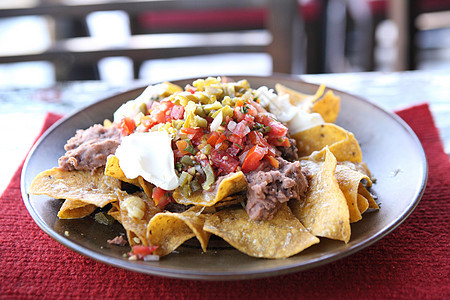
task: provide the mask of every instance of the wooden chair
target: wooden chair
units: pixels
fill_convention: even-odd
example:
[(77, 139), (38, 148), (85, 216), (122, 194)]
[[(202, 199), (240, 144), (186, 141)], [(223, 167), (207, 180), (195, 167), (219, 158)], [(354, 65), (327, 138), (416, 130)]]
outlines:
[[(7, 63), (29, 61), (49, 61), (55, 64), (57, 72), (57, 81), (80, 79), (97, 79), (92, 69), (100, 59), (107, 57), (123, 56), (130, 57), (138, 67), (144, 60), (195, 55), (235, 52), (243, 53), (256, 52), (270, 53), (273, 61), (273, 72), (288, 73), (298, 73), (300, 62), (304, 57), (300, 49), (304, 38), (301, 33), (301, 24), (296, 0), (229, 0), (225, 1), (203, 0), (160, 0), (100, 1), (96, 0), (75, 2), (69, 2), (50, 0), (42, 0), (36, 4), (26, 7), (0, 8), (0, 18), (29, 15), (46, 16), (53, 19), (56, 25), (54, 40), (48, 48), (41, 51), (0, 54), (0, 63)], [(189, 30), (181, 23), (173, 27), (167, 27), (148, 32), (138, 31), (133, 23), (131, 36), (123, 42), (112, 45), (87, 35), (85, 28), (84, 19), (89, 13), (97, 11), (112, 11), (121, 10), (132, 16), (143, 16), (144, 12), (156, 15), (164, 13), (191, 12), (226, 11), (263, 13), (264, 20), (258, 24), (247, 24), (245, 18), (241, 24), (235, 21), (232, 29), (225, 26), (207, 27), (208, 30)], [(183, 39), (170, 38), (170, 34), (183, 35)], [(139, 68), (135, 67), (135, 77)]]

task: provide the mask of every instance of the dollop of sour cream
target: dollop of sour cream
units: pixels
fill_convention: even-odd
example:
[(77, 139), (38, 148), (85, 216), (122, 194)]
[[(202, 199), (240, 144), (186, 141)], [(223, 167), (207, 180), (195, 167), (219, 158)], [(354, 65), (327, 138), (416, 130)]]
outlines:
[(309, 113), (303, 110), (297, 108), (296, 113), (292, 119), (287, 123), (287, 125), (292, 136), (293, 135), (302, 131), (325, 123), (321, 115), (317, 113)]
[(118, 157), (120, 167), (127, 178), (132, 179), (142, 176), (147, 181), (165, 190), (175, 190), (178, 186), (178, 178), (175, 172), (174, 165), (174, 155), (171, 146), (171, 139), (166, 131), (156, 131), (154, 132), (137, 132), (123, 138), (121, 143), (114, 154)]
[(302, 131), (325, 123), (320, 114), (307, 112), (304, 107), (292, 105), (289, 100), (289, 95), (277, 95), (273, 90), (263, 86), (258, 89), (257, 93), (262, 105), (268, 107), (269, 111), (276, 116), (278, 120), (286, 124), (291, 135), (295, 134)]

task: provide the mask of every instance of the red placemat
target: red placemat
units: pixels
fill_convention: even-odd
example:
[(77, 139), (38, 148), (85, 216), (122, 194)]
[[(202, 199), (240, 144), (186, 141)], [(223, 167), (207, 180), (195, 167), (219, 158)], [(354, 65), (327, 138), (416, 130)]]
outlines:
[[(417, 208), (407, 220), (389, 235), (370, 247), (348, 257), (321, 267), (288, 275), (261, 279), (225, 282), (212, 282), (172, 279), (135, 273), (106, 265), (80, 255), (60, 245), (39, 229), (25, 209), (20, 192), (20, 167), (1, 198), (0, 231), (1, 250), (0, 255), (0, 298), (100, 298), (213, 299), (334, 298), (356, 299), (427, 298), (445, 299), (450, 297), (449, 231), (450, 187), (450, 161), (444, 150), (427, 104), (423, 104), (397, 112), (413, 129), (423, 144), (429, 164), (429, 178), (425, 193)], [(58, 119), (57, 115), (49, 114), (44, 125), (44, 130)]]

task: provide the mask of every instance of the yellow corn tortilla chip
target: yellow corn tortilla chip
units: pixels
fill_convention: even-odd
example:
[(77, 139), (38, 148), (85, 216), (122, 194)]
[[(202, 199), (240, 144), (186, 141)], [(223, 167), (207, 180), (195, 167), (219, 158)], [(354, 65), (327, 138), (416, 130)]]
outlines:
[(275, 88), (279, 96), (289, 94), (289, 100), (292, 105), (299, 107), (308, 112), (311, 113), (315, 112), (320, 114), (326, 123), (327, 122), (332, 123), (336, 121), (340, 110), (340, 97), (335, 95), (331, 90), (328, 90), (322, 98), (325, 91), (325, 85), (323, 84), (320, 86), (314, 95), (305, 94), (289, 88), (280, 84), (276, 84)]
[[(153, 217), (157, 214), (161, 212), (162, 210), (154, 204), (153, 200), (146, 196), (146, 194), (142, 192), (138, 192), (130, 195), (125, 192), (119, 192), (119, 204), (118, 208), (120, 212), (120, 219), (115, 218), (122, 224), (126, 231), (129, 243), (132, 246), (139, 244), (148, 245), (146, 237), (146, 233), (148, 224)], [(136, 197), (143, 201), (144, 205), (144, 212), (142, 218), (135, 217), (132, 212), (133, 210), (133, 204), (125, 205), (126, 201), (128, 197)], [(113, 215), (114, 218), (114, 212)]]
[(369, 178), (369, 180), (365, 181), (364, 184), (365, 186), (370, 187), (372, 184), (372, 178), (371, 173), (366, 163), (364, 162), (363, 162), (342, 161), (338, 162), (339, 165), (344, 165), (353, 170), (363, 174)]
[(362, 151), (358, 142), (352, 133), (348, 132), (346, 139), (335, 143), (329, 146), (329, 149), (333, 154), (339, 162), (347, 161), (354, 162), (362, 162)]
[(82, 218), (91, 214), (97, 207), (97, 206), (92, 204), (88, 204), (82, 201), (76, 200), (65, 200), (59, 211), (57, 216), (61, 219), (73, 219)]
[(201, 245), (202, 250), (206, 252), (208, 242), (210, 237), (210, 233), (203, 230), (203, 227), (208, 215), (201, 213), (201, 208), (197, 207), (194, 207), (182, 213), (176, 213), (166, 212), (157, 214), (150, 222), (147, 228), (147, 239), (150, 245), (158, 245), (155, 255), (163, 256), (171, 253), (186, 241), (196, 236)]
[(264, 258), (286, 258), (294, 255), (319, 242), (318, 238), (309, 233), (299, 221), (292, 213), (285, 203), (272, 220), (256, 221), (250, 219), (244, 208), (231, 208), (219, 211), (208, 218), (205, 223), (204, 230), (212, 233), (222, 238), (238, 250), (250, 256)]
[[(365, 164), (366, 163), (355, 163), (347, 161), (337, 163), (335, 174), (337, 180), (340, 188), (346, 198), (349, 210), (350, 218), (350, 222), (356, 222), (362, 218), (361, 214), (367, 210), (369, 205), (373, 205), (369, 208), (378, 208), (373, 198), (366, 188), (372, 185), (372, 181), (370, 178), (370, 172)], [(327, 147), (323, 151), (315, 153), (306, 159), (300, 160), (302, 169), (309, 182), (314, 174), (318, 173), (321, 164), (320, 160), (323, 160)]]
[(363, 196), (361, 194), (357, 194), (357, 206), (360, 213), (361, 214), (363, 214), (369, 207), (369, 203), (367, 199)]
[(220, 201), (216, 203), (213, 207), (222, 207), (234, 205), (236, 204), (245, 202), (246, 200), (247, 199), (245, 194), (234, 194), (234, 195), (224, 198)]
[(374, 209), (379, 209), (379, 207), (378, 205), (371, 194), (364, 185), (360, 183), (358, 191), (358, 193), (368, 201), (369, 207), (369, 208)]
[(107, 204), (118, 200), (117, 191), (120, 187), (120, 182), (118, 179), (104, 175), (102, 171), (92, 174), (88, 171), (65, 171), (58, 168), (54, 168), (42, 172), (36, 176), (32, 182), (28, 192), (37, 195), (47, 195), (56, 199), (60, 199), (77, 200), (100, 207), (103, 207)]
[[(320, 125), (301, 131), (291, 137), (296, 139), (299, 157), (305, 157), (310, 155), (317, 151), (323, 151), (325, 146), (329, 146), (329, 150), (333, 153), (338, 161), (347, 161), (362, 162), (362, 152), (358, 143), (353, 134), (339, 126), (331, 123), (328, 123)], [(320, 153), (323, 157), (324, 152)]]
[(341, 240), (347, 243), (349, 241), (351, 233), (349, 211), (346, 199), (343, 193), (340, 189), (335, 174), (337, 162), (333, 154), (326, 148), (325, 153), (326, 153), (324, 162), (320, 166), (319, 171), (311, 175), (305, 200), (294, 202), (291, 207), (294, 214), (313, 235), (325, 237), (333, 239)]
[(112, 204), (112, 208), (107, 213), (120, 223), (122, 223), (120, 209), (118, 200), (117, 202), (110, 203)]
[(366, 175), (351, 169), (348, 165), (338, 164), (336, 167), (335, 175), (340, 188), (344, 195), (346, 199), (349, 211), (350, 219), (350, 223), (356, 222), (362, 219), (361, 213), (368, 209), (368, 201), (364, 202), (365, 198), (359, 195), (359, 187), (363, 179), (370, 181), (370, 179)]
[(117, 157), (113, 155), (108, 155), (107, 160), (105, 168), (105, 175), (113, 177), (125, 182), (138, 186), (140, 186), (138, 179), (139, 178), (132, 179), (128, 179), (123, 172), (119, 165), (119, 161)]
[(150, 198), (152, 198), (152, 193), (154, 186), (154, 185), (148, 182), (141, 176), (140, 175), (137, 179), (139, 184), (143, 190), (146, 195)]
[(331, 123), (335, 122), (338, 116), (340, 109), (340, 97), (336, 96), (331, 90), (328, 90), (322, 98), (315, 100), (312, 106), (312, 112), (320, 113), (325, 122)]
[(166, 81), (162, 84), (164, 84), (166, 89), (164, 91), (160, 96), (163, 97), (167, 97), (177, 92), (182, 92), (183, 90), (183, 88), (177, 85), (167, 81)]
[(227, 197), (247, 190), (247, 181), (243, 172), (240, 171), (235, 173), (231, 173), (223, 177), (221, 181), (216, 183), (216, 187), (211, 191), (199, 191), (195, 193), (188, 197), (183, 196), (178, 190), (174, 190), (173, 197), (177, 203), (186, 205), (207, 206), (213, 206)]

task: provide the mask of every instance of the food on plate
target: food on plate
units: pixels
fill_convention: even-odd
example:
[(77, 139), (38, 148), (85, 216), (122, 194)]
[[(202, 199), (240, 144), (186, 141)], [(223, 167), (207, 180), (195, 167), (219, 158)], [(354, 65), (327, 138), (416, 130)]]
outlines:
[(351, 237), (351, 223), (359, 221), (368, 209), (379, 209), (370, 191), (372, 179), (369, 169), (363, 162), (361, 149), (353, 133), (333, 123), (337, 118), (340, 107), (340, 98), (322, 84), (314, 95), (304, 94), (277, 83), (275, 91), (265, 86), (254, 89), (246, 79), (235, 81), (225, 77), (197, 79), (183, 88), (172, 83), (166, 82), (147, 87), (141, 95), (126, 102), (115, 111), (113, 119), (78, 130), (65, 146), (66, 153), (58, 160), (59, 166), (38, 174), (30, 186), (29, 193), (48, 196), (65, 200), (58, 214), (60, 219), (83, 218), (101, 209), (122, 224), (126, 232), (128, 244), (132, 247), (129, 258), (149, 260), (168, 255), (188, 240), (196, 237), (202, 250), (207, 252), (210, 239), (222, 239), (238, 250), (250, 256), (275, 259), (290, 257), (319, 242), (321, 238), (337, 239), (347, 243)]
[(308, 231), (296, 217), (292, 213), (286, 202), (272, 219), (263, 222), (252, 220), (247, 213), (242, 207), (235, 207), (225, 210), (220, 211), (207, 218), (204, 226), (204, 230), (221, 237), (231, 245), (240, 251), (251, 256), (258, 257), (283, 258), (291, 256), (300, 252), (314, 244), (319, 243), (319, 239)]

